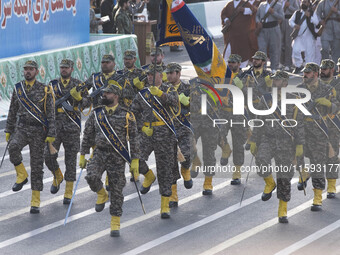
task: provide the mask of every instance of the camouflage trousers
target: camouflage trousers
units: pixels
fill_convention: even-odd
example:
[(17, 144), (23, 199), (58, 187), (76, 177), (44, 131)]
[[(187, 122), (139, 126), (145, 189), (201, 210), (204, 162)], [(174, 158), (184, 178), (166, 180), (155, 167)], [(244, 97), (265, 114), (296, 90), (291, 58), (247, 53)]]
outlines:
[[(241, 115), (234, 115), (230, 112), (223, 110), (224, 111), (220, 111), (220, 117), (229, 121), (227, 125), (224, 126), (226, 126), (225, 135), (223, 134), (221, 138), (225, 141), (227, 141), (226, 135), (227, 137), (229, 130), (231, 131), (232, 141), (232, 148), (233, 162), (235, 166), (240, 166), (244, 164), (244, 145), (247, 139), (246, 134), (246, 128), (241, 124), (233, 125), (231, 128), (230, 123), (231, 118), (234, 123), (242, 123), (246, 121), (244, 117)], [(221, 143), (219, 143), (220, 148), (221, 147)]]
[(12, 134), (9, 145), (8, 149), (9, 153), (10, 162), (16, 166), (22, 163), (23, 159), (21, 151), (27, 145), (29, 146), (30, 154), (31, 178), (31, 190), (43, 191), (43, 177), (44, 151), (45, 141), (46, 134), (42, 126), (41, 127), (35, 126), (29, 126), (24, 128), (16, 128), (16, 131)]
[(107, 172), (109, 184), (109, 190), (111, 191), (110, 200), (110, 214), (114, 216), (121, 216), (123, 211), (122, 209), (124, 198), (123, 193), (123, 189), (126, 183), (125, 172), (125, 161), (115, 152), (113, 148), (102, 149), (95, 148), (92, 159), (90, 159), (87, 165), (87, 174), (85, 178), (90, 187), (92, 191), (97, 192), (103, 188), (103, 182), (101, 181), (102, 175), (105, 171)]
[(333, 179), (338, 179), (339, 177), (339, 168), (337, 164), (339, 164), (340, 163), (338, 158), (339, 154), (340, 133), (333, 123), (331, 123), (330, 122), (328, 132), (329, 130), (329, 141), (331, 145), (335, 155), (333, 155), (335, 156), (330, 158), (328, 155), (327, 159), (326, 178)]
[(149, 169), (149, 167), (146, 163), (151, 153), (154, 152), (156, 161), (157, 179), (158, 179), (159, 189), (161, 196), (169, 197), (172, 193), (171, 188), (172, 183), (176, 182), (180, 177), (178, 167), (174, 167), (177, 162), (177, 142), (175, 136), (169, 128), (165, 125), (162, 126), (157, 126), (153, 127), (153, 135), (150, 137), (146, 136), (146, 134), (142, 132), (141, 136), (140, 147), (141, 154), (140, 165), (139, 169), (141, 174), (146, 174)]
[[(203, 158), (203, 165), (205, 169), (204, 174), (206, 176), (214, 176), (215, 172), (209, 170), (209, 167), (213, 167), (216, 165), (216, 161), (215, 152), (217, 148), (218, 138), (218, 128), (210, 126), (204, 125), (200, 125), (199, 123), (195, 124), (195, 122), (193, 122), (196, 144), (198, 140), (200, 137), (201, 139)], [(196, 145), (196, 146), (198, 150), (198, 145)]]
[(274, 157), (275, 163), (275, 169), (277, 181), (277, 198), (284, 201), (288, 202), (291, 197), (291, 180), (294, 175), (294, 169), (293, 162), (295, 154), (295, 146), (292, 141), (289, 137), (282, 139), (276, 139), (273, 137), (263, 136), (256, 155), (256, 164), (259, 168), (258, 169), (258, 175), (262, 177), (267, 177), (273, 172), (271, 167), (271, 161)]
[[(53, 146), (54, 146), (58, 152), (62, 143), (64, 148), (65, 154), (65, 164), (66, 168), (65, 172), (64, 177), (66, 181), (76, 181), (76, 170), (77, 154), (80, 148), (80, 134), (78, 130), (75, 132), (68, 132), (61, 130), (57, 134), (56, 140), (53, 142)], [(46, 145), (45, 152), (45, 163), (49, 170), (53, 172), (57, 170), (60, 166), (57, 160), (58, 156), (58, 153), (51, 155), (47, 146)]]
[(178, 142), (178, 146), (180, 149), (185, 159), (185, 161), (180, 164), (185, 168), (189, 169), (192, 162), (193, 154), (193, 152), (195, 147), (195, 143), (193, 134), (189, 128), (182, 126), (175, 126), (176, 128)]
[[(310, 159), (310, 167), (308, 167), (310, 174), (312, 178), (312, 184), (315, 189), (319, 189), (323, 190), (325, 187), (325, 174), (324, 167), (326, 166), (327, 158), (328, 144), (328, 140), (325, 135), (319, 136), (315, 136), (312, 132), (305, 128), (306, 132), (305, 133), (305, 139), (306, 139), (304, 147), (305, 152), (305, 156)], [(321, 167), (321, 171), (315, 171), (311, 169), (319, 165)]]

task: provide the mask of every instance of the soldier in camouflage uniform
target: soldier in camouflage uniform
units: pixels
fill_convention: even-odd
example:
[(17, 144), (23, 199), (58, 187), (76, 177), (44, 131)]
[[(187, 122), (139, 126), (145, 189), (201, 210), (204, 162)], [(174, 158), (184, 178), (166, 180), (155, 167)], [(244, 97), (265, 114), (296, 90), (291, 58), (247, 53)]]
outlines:
[[(335, 89), (332, 88), (318, 79), (319, 73), (319, 66), (314, 63), (307, 63), (303, 70), (304, 76), (304, 82), (297, 87), (308, 89), (311, 93), (311, 102), (315, 102), (316, 106), (309, 111), (313, 114), (321, 118), (310, 117), (308, 115), (305, 119), (305, 156), (310, 159), (312, 183), (314, 192), (314, 197), (313, 204), (311, 208), (312, 211), (318, 211), (322, 210), (322, 191), (325, 187), (325, 176), (324, 169), (326, 165), (329, 152), (329, 139), (326, 134), (328, 130), (323, 130), (320, 126), (324, 123), (323, 120), (326, 120), (328, 114), (335, 114), (337, 110), (337, 101), (335, 97)], [(314, 169), (318, 170), (322, 171), (314, 171)], [(312, 113), (317, 110), (318, 112)]]
[(151, 51), (150, 56), (150, 60), (153, 65), (156, 61), (156, 64), (161, 66), (163, 70), (162, 77), (163, 82), (167, 82), (167, 76), (165, 72), (164, 71), (166, 68), (166, 66), (163, 61), (165, 56), (164, 55), (164, 50), (163, 52), (162, 48), (153, 48)]
[[(264, 121), (266, 123), (261, 127), (254, 128), (251, 138), (251, 152), (256, 158), (256, 165), (259, 167), (258, 174), (263, 177), (266, 184), (262, 196), (262, 200), (266, 201), (270, 199), (273, 191), (276, 187), (270, 168), (272, 157), (275, 161), (277, 183), (277, 197), (279, 201), (278, 215), (280, 223), (288, 223), (287, 214), (287, 203), (290, 199), (291, 195), (291, 186), (290, 182), (294, 174), (293, 162), (295, 157), (299, 157), (303, 154), (304, 136), (303, 115), (295, 105), (287, 105), (286, 116), (282, 116), (280, 111), (276, 110), (277, 115), (273, 115), (274, 119), (282, 118), (277, 122), (271, 123)], [(278, 89), (279, 99), (281, 98), (281, 88), (288, 86), (289, 74), (283, 71), (278, 71), (272, 76), (273, 82), (273, 86)], [(280, 121), (288, 119), (294, 119), (298, 124), (294, 127), (282, 127)], [(262, 98), (259, 109), (266, 110), (271, 106), (271, 100), (266, 100)], [(286, 98), (295, 98), (297, 97), (289, 93)], [(289, 124), (285, 123), (285, 125), (293, 126), (296, 124), (290, 121)], [(269, 116), (260, 116), (265, 120)], [(259, 139), (262, 142), (257, 146)], [(281, 105), (280, 100), (277, 105)]]
[[(150, 189), (151, 185), (156, 179), (152, 171), (146, 163), (150, 154), (154, 151), (156, 162), (156, 167), (159, 186), (159, 191), (161, 195), (161, 218), (170, 218), (169, 199), (172, 193), (171, 186), (174, 181), (180, 178), (178, 171), (175, 176), (173, 172), (177, 149), (177, 143), (175, 134), (173, 132), (166, 124), (144, 100), (140, 92), (133, 101), (131, 108), (132, 111), (135, 115), (137, 120), (140, 119), (144, 122), (144, 126), (142, 128), (142, 136), (140, 142), (141, 153), (140, 172), (145, 178), (141, 188), (141, 193), (146, 194)], [(166, 112), (165, 113), (170, 116), (170, 107), (178, 107), (179, 102), (177, 93), (174, 89), (169, 91), (169, 87), (166, 84), (162, 83), (162, 75), (163, 69), (157, 65), (155, 66), (151, 64), (147, 72), (149, 85), (155, 81), (155, 86), (149, 86), (150, 94), (154, 96), (152, 100), (158, 100), (161, 104)]]
[(106, 202), (109, 198), (108, 194), (104, 188), (101, 179), (103, 172), (106, 171), (109, 179), (109, 189), (111, 192), (110, 200), (111, 228), (111, 236), (119, 236), (120, 224), (120, 218), (122, 215), (122, 207), (124, 199), (122, 191), (126, 183), (125, 172), (125, 161), (121, 155), (114, 149), (112, 144), (107, 139), (98, 123), (101, 115), (96, 116), (98, 108), (102, 108), (102, 114), (104, 111), (105, 116), (124, 147), (128, 148), (127, 142), (129, 141), (132, 162), (130, 170), (135, 177), (138, 176), (139, 154), (139, 146), (137, 137), (138, 135), (134, 115), (126, 108), (118, 103), (121, 93), (121, 89), (114, 85), (110, 85), (103, 90), (103, 96), (101, 102), (104, 105), (96, 107), (86, 122), (81, 148), (81, 154), (79, 164), (82, 169), (86, 166), (85, 154), (89, 154), (91, 146), (96, 145), (94, 150), (93, 157), (87, 165), (87, 176), (85, 177), (92, 191), (98, 193), (95, 209), (98, 213), (103, 210)]
[[(179, 103), (181, 104), (176, 107), (171, 107), (171, 111), (174, 116), (174, 124), (177, 136), (178, 141), (178, 145), (185, 158), (185, 162), (181, 162), (181, 174), (184, 180), (184, 184), (185, 188), (189, 189), (193, 187), (193, 182), (191, 178), (189, 169), (191, 164), (191, 151), (194, 146), (194, 141), (193, 132), (190, 126), (186, 126), (183, 121), (184, 120), (180, 121), (183, 116), (189, 121), (190, 117), (190, 108), (189, 104), (190, 94), (190, 85), (185, 83), (180, 80), (182, 67), (177, 63), (169, 63), (165, 70), (169, 84), (171, 89), (177, 91), (179, 98)], [(172, 194), (170, 198), (170, 207), (177, 207), (178, 205), (177, 185), (176, 180), (172, 185)], [(178, 164), (179, 163), (175, 162), (175, 171), (179, 172), (178, 171)]]
[[(336, 179), (338, 179), (339, 171), (335, 165), (340, 163), (338, 158), (339, 152), (340, 130), (332, 120), (336, 115), (332, 114), (328, 116), (327, 122), (328, 128), (328, 134), (330, 143), (334, 151), (334, 156), (330, 158), (328, 157), (327, 163), (328, 163), (327, 167), (326, 176), (328, 184), (327, 187), (327, 198), (335, 198), (336, 190)], [(336, 93), (337, 101), (340, 102), (340, 79), (335, 77), (334, 76), (335, 68), (335, 64), (333, 60), (329, 59), (325, 59), (321, 61), (320, 70), (320, 77), (323, 82), (335, 88)]]
[(211, 108), (213, 103), (210, 102), (210, 97), (207, 97), (208, 104), (207, 109), (207, 115), (202, 115), (201, 110), (201, 95), (200, 88), (207, 88), (199, 84), (193, 84), (190, 95), (190, 118), (193, 126), (196, 145), (199, 138), (201, 138), (202, 149), (203, 159), (203, 167), (196, 154), (193, 160), (191, 175), (193, 177), (197, 177), (199, 170), (202, 166), (205, 177), (205, 180), (203, 186), (203, 195), (212, 195), (213, 186), (212, 183), (212, 179), (215, 173), (210, 168), (216, 166), (215, 150), (217, 149), (218, 137), (218, 133), (221, 132), (218, 127), (214, 127), (212, 119), (220, 118), (213, 115), (216, 114), (216, 109)]
[[(267, 59), (267, 55), (261, 51), (257, 51), (252, 58), (253, 58), (253, 66), (242, 74), (242, 78), (243, 90), (244, 95), (247, 95), (247, 88), (250, 87), (254, 88), (253, 91), (253, 105), (256, 110), (260, 100), (258, 99), (262, 96), (262, 92), (271, 91), (272, 81), (270, 77), (271, 73), (265, 69)], [(253, 119), (256, 117), (251, 112), (247, 112), (249, 113), (249, 119)], [(250, 127), (247, 132), (247, 136), (249, 140), (251, 133)], [(249, 145), (247, 144), (245, 149), (249, 150)]]
[[(14, 191), (18, 191), (22, 189), (23, 185), (28, 182), (28, 175), (22, 162), (23, 158), (21, 152), (26, 145), (29, 145), (30, 152), (31, 172), (31, 182), (32, 196), (30, 213), (39, 213), (40, 201), (40, 193), (43, 189), (44, 142), (51, 143), (54, 141), (56, 135), (55, 124), (55, 116), (53, 100), (52, 88), (43, 84), (35, 79), (39, 72), (37, 63), (34, 61), (27, 61), (24, 65), (24, 75), (25, 79), (22, 83), (21, 88), (17, 87), (13, 92), (10, 105), (5, 132), (6, 134), (6, 141), (10, 142), (8, 147), (10, 160), (14, 165), (16, 170), (17, 176), (16, 182), (11, 189)], [(34, 108), (34, 104), (37, 107), (36, 112), (40, 110), (43, 122), (37, 120), (27, 109)], [(26, 108), (19, 97), (23, 95), (27, 95), (27, 99), (34, 103)], [(45, 117), (47, 121), (43, 126)]]
[[(70, 91), (70, 96), (67, 102), (73, 107), (75, 116), (70, 115), (60, 104), (56, 110), (56, 130), (57, 134), (56, 139), (53, 143), (54, 148), (59, 151), (61, 145), (62, 143), (65, 150), (65, 167), (66, 165), (65, 176), (66, 183), (63, 204), (69, 204), (73, 193), (73, 184), (76, 179), (76, 168), (77, 154), (80, 148), (80, 136), (81, 126), (79, 125), (81, 122), (81, 111), (85, 108), (91, 106), (91, 100), (87, 98), (87, 92), (77, 91), (76, 89), (82, 82), (72, 77), (73, 68), (74, 64), (72, 60), (65, 59), (60, 62), (60, 72), (61, 76), (58, 80), (51, 81), (51, 84), (57, 84), (53, 88), (55, 91), (56, 98), (64, 95)], [(52, 194), (56, 194), (59, 190), (60, 184), (63, 180), (63, 175), (60, 169), (57, 159), (59, 153), (51, 154), (47, 147), (45, 150), (45, 163), (49, 169), (54, 175), (53, 183), (50, 190)], [(62, 95), (58, 95), (58, 88)], [(79, 118), (74, 120), (72, 117)]]
[(129, 6), (130, 4), (128, 0), (119, 0), (118, 2), (119, 8), (115, 15), (114, 20), (115, 25), (116, 23), (117, 33), (120, 34), (132, 34), (133, 27), (132, 25), (132, 21), (129, 15)]
[[(244, 145), (246, 141), (246, 128), (242, 125), (236, 125), (230, 126), (230, 119), (234, 122), (241, 123), (245, 120), (244, 116), (240, 115), (233, 115), (232, 97), (231, 97), (229, 89), (225, 94), (225, 90), (220, 92), (221, 95), (221, 99), (223, 103), (223, 107), (219, 113), (221, 118), (228, 120), (228, 124), (226, 126), (226, 132), (222, 138), (223, 144), (219, 143), (222, 149), (222, 156), (220, 162), (223, 166), (228, 164), (228, 159), (231, 153), (231, 150), (226, 137), (230, 129), (232, 137), (233, 158), (233, 162), (235, 167), (235, 171), (233, 174), (231, 182), (232, 185), (239, 185), (241, 182), (241, 173), (240, 169), (244, 162)], [(230, 54), (228, 61), (228, 65), (232, 72), (230, 83), (242, 89), (243, 87), (242, 81), (240, 79), (242, 72), (240, 66), (242, 59), (240, 55), (234, 54)]]

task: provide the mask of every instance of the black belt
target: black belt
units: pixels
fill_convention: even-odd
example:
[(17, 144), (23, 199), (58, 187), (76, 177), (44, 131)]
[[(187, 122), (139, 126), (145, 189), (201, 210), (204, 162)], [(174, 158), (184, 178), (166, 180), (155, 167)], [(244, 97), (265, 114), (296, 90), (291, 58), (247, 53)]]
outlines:
[(43, 126), (40, 122), (34, 119), (32, 120), (27, 119), (19, 118), (19, 123), (24, 125), (31, 126)]
[(114, 151), (114, 149), (111, 145), (110, 147), (106, 147), (104, 148), (100, 147), (96, 147), (98, 150), (109, 153)]
[(263, 26), (261, 27), (266, 28), (272, 28), (277, 26), (278, 25), (278, 21), (273, 21), (271, 22), (263, 23)]
[(292, 16), (292, 14), (286, 14), (285, 17), (285, 19), (290, 19)]

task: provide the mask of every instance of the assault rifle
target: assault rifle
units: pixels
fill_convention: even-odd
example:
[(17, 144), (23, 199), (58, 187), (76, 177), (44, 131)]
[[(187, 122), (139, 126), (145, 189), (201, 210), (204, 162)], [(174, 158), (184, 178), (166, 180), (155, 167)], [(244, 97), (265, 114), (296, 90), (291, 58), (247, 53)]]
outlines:
[[(322, 34), (325, 27), (325, 25), (321, 25), (317, 33), (318, 36), (322, 36), (320, 35)], [(326, 23), (330, 18), (333, 13), (331, 9), (330, 11), (324, 20), (325, 24), (326, 24)], [(336, 0), (333, 6), (331, 7), (335, 7), (339, 4), (339, 0)], [(340, 20), (339, 18), (338, 21)]]
[[(71, 95), (69, 90), (65, 95), (55, 101), (55, 107), (58, 108), (60, 104), (64, 108), (69, 111), (73, 111), (73, 107), (69, 104), (66, 102), (70, 97)], [(80, 83), (76, 88), (77, 92), (82, 91), (86, 88), (86, 87), (85, 83)]]

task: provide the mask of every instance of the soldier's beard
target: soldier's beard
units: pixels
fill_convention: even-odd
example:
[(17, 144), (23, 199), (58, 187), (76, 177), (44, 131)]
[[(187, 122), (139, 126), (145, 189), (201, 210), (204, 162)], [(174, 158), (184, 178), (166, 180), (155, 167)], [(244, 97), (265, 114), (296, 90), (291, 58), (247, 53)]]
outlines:
[(106, 98), (101, 98), (100, 102), (102, 105), (106, 105), (106, 106), (114, 103), (114, 101)]

